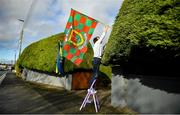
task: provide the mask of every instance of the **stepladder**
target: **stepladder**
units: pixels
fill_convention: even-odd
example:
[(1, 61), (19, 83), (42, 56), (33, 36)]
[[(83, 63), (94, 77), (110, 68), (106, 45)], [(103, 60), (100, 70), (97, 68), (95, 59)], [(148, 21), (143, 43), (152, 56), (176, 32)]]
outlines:
[(82, 108), (85, 108), (86, 104), (91, 103), (93, 101), (96, 113), (97, 113), (100, 108), (99, 101), (97, 96), (97, 92), (93, 87), (96, 81), (96, 78), (92, 83), (90, 87), (87, 91), (87, 93), (81, 105), (80, 110), (81, 112)]

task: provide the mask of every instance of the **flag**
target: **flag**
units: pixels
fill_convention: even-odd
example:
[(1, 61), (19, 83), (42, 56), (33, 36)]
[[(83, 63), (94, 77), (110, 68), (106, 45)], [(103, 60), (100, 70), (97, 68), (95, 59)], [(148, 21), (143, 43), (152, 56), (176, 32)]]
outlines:
[(66, 26), (64, 33), (65, 33), (65, 36), (64, 40), (65, 40), (63, 48), (63, 56), (67, 59), (71, 61), (75, 64), (78, 65), (83, 61), (83, 57), (87, 50), (87, 44), (91, 38), (91, 37), (98, 22), (94, 19), (79, 12), (73, 9), (71, 9), (71, 12), (67, 23)]
[(64, 76), (63, 65), (63, 61), (62, 48), (62, 43), (60, 42), (58, 42), (58, 52), (56, 60), (56, 73), (58, 73), (62, 75), (63, 76)]

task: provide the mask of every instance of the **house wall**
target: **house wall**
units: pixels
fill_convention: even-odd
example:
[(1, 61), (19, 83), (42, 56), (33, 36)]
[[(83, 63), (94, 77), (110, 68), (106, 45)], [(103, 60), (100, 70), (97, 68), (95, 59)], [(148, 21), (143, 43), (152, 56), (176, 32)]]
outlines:
[[(88, 89), (89, 87), (89, 83), (92, 77), (92, 73), (93, 74), (91, 70), (87, 71), (78, 71), (74, 73), (66, 75), (65, 77), (61, 77), (57, 76), (49, 75), (45, 73), (42, 73), (35, 71), (24, 68), (21, 76), (24, 80), (33, 82), (45, 84), (55, 86), (62, 87), (68, 90), (73, 90)], [(100, 80), (98, 79), (96, 84), (98, 84), (95, 86), (99, 87), (101, 84), (102, 80)], [(100, 78), (101, 77), (102, 79), (102, 76), (98, 77)], [(98, 82), (101, 81), (100, 83)]]
[(70, 74), (65, 77), (61, 77), (49, 75), (47, 74), (34, 71), (24, 68), (21, 76), (24, 80), (28, 81), (32, 81), (33, 82), (45, 84), (55, 86), (62, 87), (68, 90), (71, 90), (72, 86), (71, 87), (72, 81), (72, 75), (70, 75)]
[(179, 105), (180, 101), (179, 87), (179, 83), (177, 77), (176, 79), (156, 76), (135, 75), (123, 75), (119, 74), (121, 75), (113, 75), (112, 77), (111, 98), (111, 102), (112, 106), (117, 107), (123, 108), (123, 107), (127, 106), (138, 113), (167, 113), (180, 113), (180, 109)]

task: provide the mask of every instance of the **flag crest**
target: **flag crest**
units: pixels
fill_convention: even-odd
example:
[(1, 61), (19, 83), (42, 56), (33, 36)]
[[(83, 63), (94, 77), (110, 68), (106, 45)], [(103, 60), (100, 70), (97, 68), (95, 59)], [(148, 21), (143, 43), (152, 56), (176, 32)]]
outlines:
[(74, 64), (78, 65), (83, 61), (83, 57), (87, 50), (87, 44), (89, 40), (90, 40), (96, 26), (98, 22), (94, 19), (79, 12), (73, 9), (71, 9), (71, 12), (67, 23), (66, 26), (64, 33), (65, 33), (65, 37), (64, 39), (65, 41), (63, 49), (63, 56), (74, 63)]

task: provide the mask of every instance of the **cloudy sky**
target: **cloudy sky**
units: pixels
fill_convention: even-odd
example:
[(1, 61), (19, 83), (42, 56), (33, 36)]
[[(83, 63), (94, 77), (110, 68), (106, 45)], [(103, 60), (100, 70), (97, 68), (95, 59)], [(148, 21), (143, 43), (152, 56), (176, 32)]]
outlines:
[[(0, 0), (0, 61), (5, 60), (15, 60), (15, 53), (18, 57), (18, 45), (21, 28), (24, 28), (23, 49), (30, 44), (41, 39), (64, 31), (65, 26), (69, 16), (70, 10), (72, 8), (79, 11), (100, 21), (108, 25), (112, 25), (117, 14), (123, 1), (124, 0)], [(101, 33), (103, 26), (102, 24), (99, 24), (93, 35)], [(24, 19), (25, 22), (18, 21), (18, 19)]]

